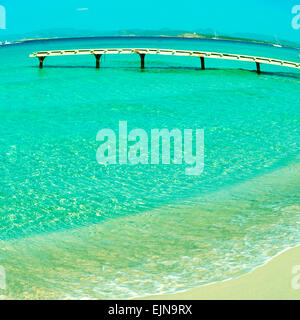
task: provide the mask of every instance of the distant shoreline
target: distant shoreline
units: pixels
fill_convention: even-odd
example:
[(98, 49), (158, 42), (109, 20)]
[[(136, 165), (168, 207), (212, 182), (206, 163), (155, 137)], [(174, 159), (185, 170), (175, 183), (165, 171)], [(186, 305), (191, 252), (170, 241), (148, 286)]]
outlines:
[(273, 43), (273, 42), (243, 38), (239, 38), (231, 37), (220, 36), (216, 37), (207, 35), (193, 34), (185, 33), (187, 34), (181, 34), (176, 36), (168, 35), (155, 35), (151, 36), (135, 35), (136, 34), (129, 35), (107, 36), (91, 36), (83, 37), (85, 36), (71, 37), (60, 37), (38, 38), (34, 38), (22, 39), (14, 41), (8, 42), (2, 42), (2, 46), (1, 44), (0, 47), (3, 46), (27, 43), (36, 42), (56, 41), (71, 40), (90, 39), (113, 38), (147, 38), (151, 39), (151, 38), (177, 39), (200, 40), (225, 41), (235, 42), (256, 44), (272, 46), (277, 47), (291, 48), (292, 49), (300, 50), (300, 47), (297, 47), (295, 43), (294, 45), (285, 43), (279, 44)]

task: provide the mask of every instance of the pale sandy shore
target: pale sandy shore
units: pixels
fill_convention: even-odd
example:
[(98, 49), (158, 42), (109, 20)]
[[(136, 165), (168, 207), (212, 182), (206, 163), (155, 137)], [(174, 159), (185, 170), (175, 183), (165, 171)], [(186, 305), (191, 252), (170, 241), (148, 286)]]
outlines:
[(300, 246), (286, 250), (267, 263), (249, 273), (238, 278), (203, 286), (180, 293), (171, 295), (164, 295), (152, 296), (145, 298), (152, 300), (199, 300), (222, 300), (226, 299), (235, 300), (251, 300), (255, 299), (262, 300), (300, 300)]

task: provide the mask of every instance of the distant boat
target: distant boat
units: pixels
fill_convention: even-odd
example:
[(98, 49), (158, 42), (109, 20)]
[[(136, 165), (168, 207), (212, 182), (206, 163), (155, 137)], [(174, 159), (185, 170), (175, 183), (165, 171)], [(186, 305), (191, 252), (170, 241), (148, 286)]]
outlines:
[(218, 39), (216, 30), (215, 32), (215, 37), (214, 35), (213, 39), (216, 40)]
[(275, 36), (275, 39), (276, 43), (272, 45), (275, 47), (279, 47), (282, 48), (283, 47), (278, 40), (277, 36)]

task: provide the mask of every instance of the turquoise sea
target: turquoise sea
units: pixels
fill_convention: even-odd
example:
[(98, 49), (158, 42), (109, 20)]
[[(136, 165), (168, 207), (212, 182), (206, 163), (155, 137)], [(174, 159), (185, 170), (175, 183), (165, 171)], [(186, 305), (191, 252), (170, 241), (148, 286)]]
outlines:
[[(141, 71), (139, 55), (112, 55), (103, 57), (100, 70), (96, 70), (94, 56), (54, 57), (45, 59), (45, 69), (38, 69), (38, 60), (27, 57), (34, 51), (64, 49), (93, 48), (158, 48), (215, 51), (271, 57), (300, 62), (298, 49), (229, 41), (165, 38), (132, 38), (67, 39), (31, 42), (0, 47), (0, 265), (6, 269), (7, 287), (0, 292), (0, 298), (29, 299), (49, 298), (54, 299), (109, 299), (141, 297), (152, 294), (176, 292), (206, 284), (239, 276), (261, 265), (283, 250), (300, 243), (300, 166), (299, 162), (300, 120), (300, 74), (298, 70), (262, 65), (263, 74), (257, 75), (254, 63), (206, 60), (207, 70), (201, 71), (199, 58), (166, 56), (146, 56), (146, 69)], [(129, 129), (140, 128), (150, 132), (152, 128), (205, 129), (205, 168), (202, 176), (185, 176), (184, 166), (176, 165), (101, 166), (96, 162), (97, 132), (104, 128), (118, 129), (119, 121), (127, 121)]]

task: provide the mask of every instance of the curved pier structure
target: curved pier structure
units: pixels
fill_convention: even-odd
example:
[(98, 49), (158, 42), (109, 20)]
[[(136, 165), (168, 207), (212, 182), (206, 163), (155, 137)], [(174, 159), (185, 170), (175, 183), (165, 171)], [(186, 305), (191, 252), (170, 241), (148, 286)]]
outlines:
[(201, 68), (205, 70), (205, 58), (221, 59), (228, 60), (251, 62), (255, 63), (257, 72), (261, 72), (260, 64), (266, 64), (299, 69), (300, 69), (300, 63), (276, 59), (245, 55), (211, 52), (167, 49), (133, 48), (115, 48), (113, 49), (89, 49), (67, 50), (42, 51), (31, 54), (30, 57), (38, 58), (40, 63), (40, 68), (43, 68), (43, 63), (46, 57), (57, 56), (82, 55), (94, 55), (96, 59), (96, 68), (100, 68), (100, 64), (101, 56), (105, 54), (139, 54), (141, 61), (141, 68), (144, 69), (145, 65), (145, 56), (149, 54), (152, 55), (160, 55), (181, 56), (198, 57), (201, 61)]

